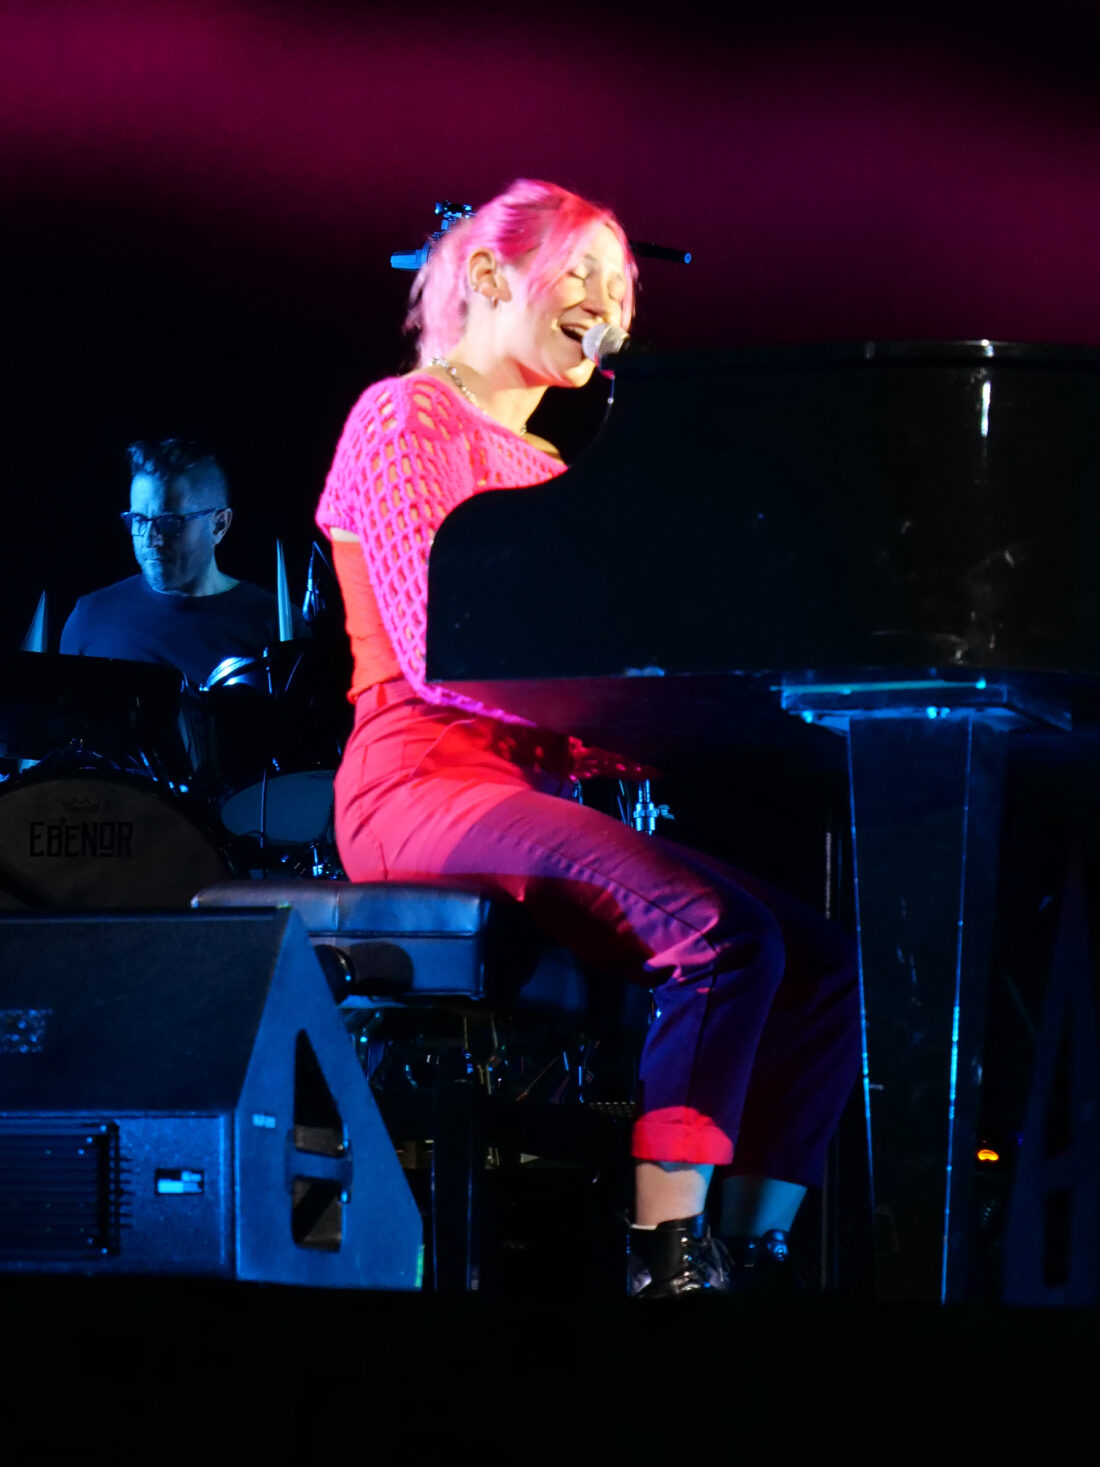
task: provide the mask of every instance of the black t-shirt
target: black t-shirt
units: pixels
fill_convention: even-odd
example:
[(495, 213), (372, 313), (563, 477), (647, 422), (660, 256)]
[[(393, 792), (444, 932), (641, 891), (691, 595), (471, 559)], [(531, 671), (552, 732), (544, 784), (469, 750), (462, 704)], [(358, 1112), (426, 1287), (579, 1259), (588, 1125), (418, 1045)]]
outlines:
[[(256, 657), (279, 642), (277, 597), (243, 580), (227, 591), (209, 596), (177, 596), (152, 590), (141, 573), (79, 598), (62, 631), (60, 649), (62, 653), (165, 664), (178, 669), (197, 685), (206, 681), (216, 666), (229, 656)], [(304, 618), (294, 612), (295, 636), (301, 636), (305, 629)]]

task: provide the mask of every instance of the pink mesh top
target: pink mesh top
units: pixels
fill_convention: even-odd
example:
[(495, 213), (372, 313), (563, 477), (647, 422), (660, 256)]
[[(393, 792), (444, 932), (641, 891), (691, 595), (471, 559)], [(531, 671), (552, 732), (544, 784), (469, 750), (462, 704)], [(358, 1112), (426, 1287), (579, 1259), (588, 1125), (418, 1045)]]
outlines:
[(482, 490), (521, 487), (543, 482), (562, 472), (564, 465), (496, 422), (430, 374), (415, 373), (405, 377), (384, 379), (364, 391), (346, 421), (317, 511), (317, 524), (327, 533), (335, 526), (355, 535), (362, 549), (369, 585), (351, 587), (346, 555), (337, 558), (337, 569), (344, 587), (349, 631), (356, 660), (353, 695), (396, 675), (397, 668), (417, 694), (427, 701), (522, 723), (516, 716), (485, 707), (425, 681), (425, 655), (428, 553), (439, 524), (456, 505)]

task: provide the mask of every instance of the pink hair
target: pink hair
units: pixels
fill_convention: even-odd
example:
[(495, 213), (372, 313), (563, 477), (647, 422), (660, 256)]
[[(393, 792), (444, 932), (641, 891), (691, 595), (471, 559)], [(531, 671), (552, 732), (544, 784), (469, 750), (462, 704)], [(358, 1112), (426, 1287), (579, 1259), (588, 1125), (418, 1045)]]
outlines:
[(556, 185), (538, 180), (518, 179), (469, 218), (456, 223), (438, 240), (413, 283), (405, 328), (418, 336), (418, 353), (421, 364), (435, 356), (444, 356), (459, 342), (465, 328), (469, 295), (465, 271), (469, 258), (477, 249), (489, 248), (501, 263), (512, 265), (529, 252), (536, 251), (527, 272), (530, 297), (536, 301), (545, 295), (574, 261), (578, 249), (598, 226), (606, 226), (615, 234), (623, 250), (627, 270), (621, 321), (628, 327), (633, 313), (637, 267), (624, 230), (610, 211)]

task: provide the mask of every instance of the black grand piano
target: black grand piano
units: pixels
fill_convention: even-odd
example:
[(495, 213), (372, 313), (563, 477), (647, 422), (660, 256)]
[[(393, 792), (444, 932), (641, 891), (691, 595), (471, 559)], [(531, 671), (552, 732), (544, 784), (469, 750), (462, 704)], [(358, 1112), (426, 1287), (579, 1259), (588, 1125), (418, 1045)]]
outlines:
[[(613, 400), (600, 434), (560, 479), (528, 490), (488, 492), (460, 506), (440, 528), (429, 563), (428, 677), (478, 699), (661, 767), (735, 748), (747, 733), (779, 740), (794, 719), (841, 745), (847, 761), (855, 918), (860, 945), (865, 1034), (864, 1094), (878, 1297), (935, 1300), (967, 1298), (974, 1201), (972, 1194), (1007, 747), (1015, 735), (1044, 729), (1071, 741), (1094, 723), (1100, 649), (1100, 349), (980, 343), (862, 344), (721, 354), (626, 356), (616, 364)], [(1098, 1137), (1095, 1022), (1081, 875), (1063, 892), (1059, 942), (1005, 1233), (1007, 1297), (1020, 1303), (1096, 1299)], [(1070, 1118), (1056, 1147), (1049, 1140), (1055, 1061), (1067, 1024), (1076, 1033)], [(1051, 1268), (1052, 1233), (1058, 1232), (1068, 1264)]]

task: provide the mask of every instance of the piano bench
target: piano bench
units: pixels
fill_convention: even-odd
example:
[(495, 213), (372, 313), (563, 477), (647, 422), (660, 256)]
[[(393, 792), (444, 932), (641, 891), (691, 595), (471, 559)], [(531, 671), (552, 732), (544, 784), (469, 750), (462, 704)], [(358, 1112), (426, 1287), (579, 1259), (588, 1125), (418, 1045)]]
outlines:
[(584, 1016), (590, 999), (586, 974), (568, 951), (543, 943), (518, 904), (498, 902), (469, 881), (394, 882), (360, 883), (301, 879), (280, 881), (228, 881), (201, 890), (191, 899), (193, 908), (293, 906), (301, 918), (339, 1004), (344, 1012), (425, 1005), (451, 1000), (479, 1006)]
[[(392, 1138), (415, 1161), (422, 1148), (407, 1146), (414, 1139), (431, 1141), (427, 1198), (421, 1199), (431, 1246), (430, 1282), (436, 1289), (463, 1290), (478, 1286), (481, 1199), (487, 1150), (518, 1157), (527, 1153), (614, 1173), (614, 1151), (625, 1155), (636, 1058), (649, 1020), (648, 992), (612, 981), (591, 982), (569, 951), (546, 944), (518, 904), (495, 900), (468, 880), (364, 883), (298, 879), (282, 881), (229, 881), (198, 891), (193, 908), (291, 906), (299, 913), (338, 1004)], [(559, 1104), (560, 1091), (583, 1089), (594, 1044), (601, 1044), (601, 1063), (619, 1099), (581, 1106)], [(531, 1094), (540, 1080), (544, 1101)]]

